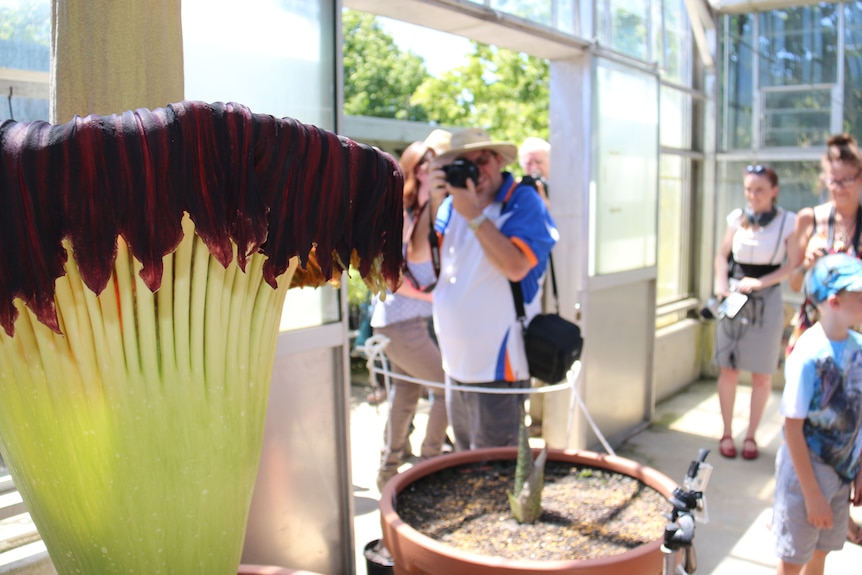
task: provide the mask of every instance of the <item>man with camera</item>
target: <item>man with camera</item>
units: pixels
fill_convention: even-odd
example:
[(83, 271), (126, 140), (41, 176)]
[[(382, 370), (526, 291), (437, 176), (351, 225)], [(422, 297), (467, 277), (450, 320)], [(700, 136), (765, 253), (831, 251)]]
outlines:
[(434, 292), (434, 321), (447, 377), (453, 385), (475, 387), (476, 392), (452, 390), (447, 395), (447, 404), (457, 450), (494, 446), (516, 445), (525, 394), (481, 393), (481, 387), (516, 389), (529, 387), (530, 379), (521, 325), (517, 317), (510, 282), (521, 282), (527, 323), (541, 310), (542, 279), (546, 270), (551, 249), (558, 239), (558, 233), (542, 199), (533, 186), (520, 184), (504, 167), (517, 159), (517, 146), (508, 142), (493, 142), (483, 129), (467, 129), (452, 135), (451, 150), (436, 161), (442, 168), (432, 171), (429, 181), (433, 195), (446, 196), (437, 212), (435, 228), (440, 238), (440, 276)]
[(535, 183), (537, 189), (547, 205), (549, 205), (548, 195), (549, 191), (550, 165), (550, 144), (546, 140), (533, 136), (529, 136), (523, 141), (518, 150), (520, 166), (525, 176), (524, 179), (531, 178)]

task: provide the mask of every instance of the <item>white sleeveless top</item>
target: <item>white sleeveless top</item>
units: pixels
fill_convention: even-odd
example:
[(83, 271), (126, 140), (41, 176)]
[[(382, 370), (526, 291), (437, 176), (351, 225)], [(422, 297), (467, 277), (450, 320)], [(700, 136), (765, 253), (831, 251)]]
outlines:
[[(381, 301), (377, 296), (374, 297), (371, 321), (371, 327), (382, 327), (417, 317), (432, 317), (432, 302), (387, 292), (385, 301)], [(431, 260), (420, 263), (410, 263), (410, 270), (421, 286), (430, 285), (436, 278)], [(405, 276), (404, 281), (408, 281)]]

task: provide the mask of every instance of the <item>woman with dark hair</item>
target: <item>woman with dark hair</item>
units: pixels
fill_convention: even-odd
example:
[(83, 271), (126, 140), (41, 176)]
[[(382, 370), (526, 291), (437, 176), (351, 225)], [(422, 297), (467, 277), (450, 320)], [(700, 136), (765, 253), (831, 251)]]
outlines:
[[(854, 137), (848, 134), (836, 134), (827, 139), (827, 149), (821, 160), (821, 181), (829, 193), (829, 200), (816, 206), (803, 208), (799, 211), (793, 236), (788, 249), (788, 259), (795, 264), (789, 276), (790, 287), (795, 291), (801, 290), (805, 274), (819, 258), (826, 254), (843, 252), (862, 258), (862, 243), (859, 238), (862, 233), (862, 210), (860, 206), (860, 192), (862, 185), (862, 154)], [(817, 321), (815, 305), (806, 300), (794, 318), (794, 330), (787, 348), (789, 354), (800, 334)], [(862, 544), (862, 530), (851, 518), (848, 525), (847, 539), (853, 543)]]
[(776, 205), (779, 189), (777, 173), (770, 167), (763, 165), (748, 165), (743, 175), (746, 207), (733, 210), (727, 217), (727, 228), (715, 259), (716, 296), (722, 300), (731, 295), (746, 301), (738, 313), (729, 313), (718, 318), (714, 351), (714, 362), (720, 370), (717, 385), (724, 428), (718, 451), (726, 458), (735, 458), (737, 453), (732, 430), (733, 411), (740, 370), (750, 371), (752, 385), (748, 428), (743, 442), (742, 455), (744, 459), (755, 459), (759, 455), (755, 435), (771, 390), (771, 379), (779, 363), (784, 316), (780, 284), (788, 275), (790, 267), (786, 262), (788, 239), (794, 230), (795, 214)]
[[(437, 129), (423, 142), (414, 142), (402, 154), (399, 162), (404, 178), (403, 204), (405, 221), (402, 239), (404, 258), (402, 286), (393, 294), (389, 293), (385, 299), (374, 298), (370, 324), (375, 334), (382, 334), (391, 340), (384, 351), (393, 371), (421, 380), (437, 382), (444, 382), (441, 354), (435, 340), (431, 323), (431, 292), (436, 282), (437, 273), (433, 266), (429, 236), (432, 214), (429, 191), (426, 183), (431, 160), (438, 154), (447, 150), (450, 133)], [(414, 383), (393, 378), (389, 417), (386, 426), (377, 484), (380, 490), (398, 471), (398, 467), (410, 454), (408, 438), (422, 387)], [(431, 408), (420, 457), (426, 459), (440, 454), (447, 436), (448, 419), (444, 394), (432, 388), (429, 392)]]

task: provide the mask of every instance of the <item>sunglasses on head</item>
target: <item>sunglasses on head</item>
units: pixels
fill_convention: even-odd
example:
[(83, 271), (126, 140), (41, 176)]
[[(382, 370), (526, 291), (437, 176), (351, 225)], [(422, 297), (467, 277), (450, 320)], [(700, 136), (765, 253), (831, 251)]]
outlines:
[(768, 166), (759, 164), (755, 165), (750, 165), (746, 166), (745, 170), (746, 174), (751, 174), (760, 176), (764, 176), (764, 175), (768, 177), (773, 186), (777, 185), (778, 179), (776, 174), (773, 169)]

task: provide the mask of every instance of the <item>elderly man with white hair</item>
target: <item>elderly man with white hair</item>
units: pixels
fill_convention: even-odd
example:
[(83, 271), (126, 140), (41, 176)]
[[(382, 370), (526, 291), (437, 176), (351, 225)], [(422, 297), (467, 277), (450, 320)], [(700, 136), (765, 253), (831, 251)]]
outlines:
[(518, 150), (519, 158), (519, 162), (524, 174), (531, 176), (537, 179), (542, 178), (549, 181), (550, 173), (550, 144), (546, 140), (536, 137), (527, 137), (520, 146)]
[(548, 196), (549, 190), (550, 164), (550, 144), (546, 140), (536, 137), (527, 137), (523, 142), (518, 149), (519, 162), (525, 177), (527, 176), (532, 177), (535, 182), (536, 187), (547, 207), (550, 207)]

